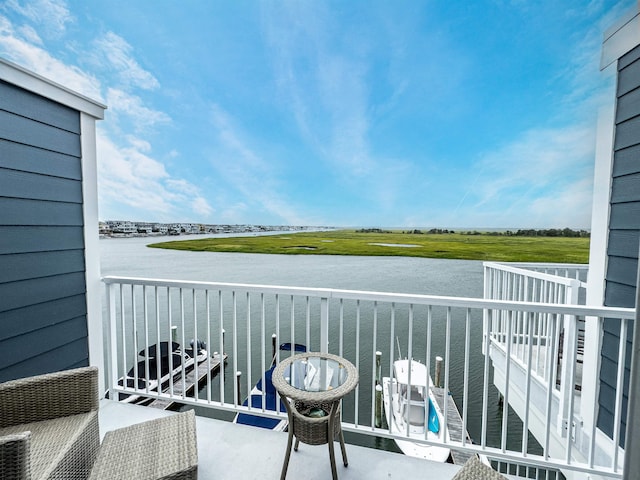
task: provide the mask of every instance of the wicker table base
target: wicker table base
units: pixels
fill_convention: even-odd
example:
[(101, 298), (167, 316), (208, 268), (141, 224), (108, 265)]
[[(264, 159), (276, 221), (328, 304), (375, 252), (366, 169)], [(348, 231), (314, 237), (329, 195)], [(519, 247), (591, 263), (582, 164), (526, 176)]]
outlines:
[[(358, 372), (351, 363), (340, 357), (327, 353), (307, 352), (283, 360), (275, 369), (272, 377), (274, 386), (279, 393), (285, 400), (289, 421), (289, 431), (287, 448), (281, 474), (281, 480), (285, 480), (288, 468), (294, 436), (295, 440), (294, 452), (298, 450), (300, 442), (311, 445), (319, 445), (328, 444), (332, 476), (334, 480), (338, 478), (335, 462), (334, 439), (339, 439), (344, 466), (349, 465), (340, 420), (340, 403), (342, 398), (356, 387), (359, 379)], [(325, 378), (341, 378), (337, 387), (332, 385), (318, 390), (305, 390), (298, 387), (294, 387), (291, 381), (294, 376), (293, 370), (288, 372), (289, 379), (284, 376), (288, 368), (293, 369), (293, 364), (298, 360), (306, 362), (314, 358), (332, 361), (343, 372), (330, 375), (325, 374)]]
[(195, 415), (192, 410), (182, 413), (134, 425), (106, 433), (89, 480), (125, 479), (148, 480), (197, 480), (197, 449), (195, 423)]

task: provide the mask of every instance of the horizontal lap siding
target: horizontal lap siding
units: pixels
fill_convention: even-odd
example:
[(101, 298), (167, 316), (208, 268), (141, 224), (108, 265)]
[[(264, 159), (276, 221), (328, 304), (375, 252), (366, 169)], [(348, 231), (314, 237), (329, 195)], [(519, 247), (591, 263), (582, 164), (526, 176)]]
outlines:
[(4, 82), (0, 81), (0, 381), (74, 367), (88, 364), (87, 319), (84, 249), (84, 232), (80, 127), (79, 112)]
[[(618, 61), (618, 75), (612, 183), (610, 202), (609, 239), (607, 250), (608, 260), (605, 282), (605, 305), (634, 308), (635, 304), (640, 234), (640, 48), (636, 47)], [(631, 343), (632, 322), (627, 337), (623, 342), (626, 346), (625, 372), (623, 386), (616, 385), (620, 339), (620, 322), (606, 321), (605, 325), (602, 350), (602, 364), (600, 374), (600, 385), (598, 426), (611, 437), (613, 433), (616, 391), (621, 387), (623, 393), (621, 445), (624, 446)]]

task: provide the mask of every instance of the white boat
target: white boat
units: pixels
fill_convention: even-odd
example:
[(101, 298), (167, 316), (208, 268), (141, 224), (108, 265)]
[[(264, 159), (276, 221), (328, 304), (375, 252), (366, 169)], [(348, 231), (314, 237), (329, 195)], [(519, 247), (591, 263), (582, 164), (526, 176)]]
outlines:
[[(208, 354), (205, 342), (191, 340), (191, 348), (183, 349), (177, 342), (161, 342), (159, 352), (156, 345), (152, 345), (147, 349), (142, 350), (137, 354), (144, 359), (137, 361), (137, 371), (132, 367), (125, 377), (121, 377), (118, 381), (119, 386), (127, 385), (128, 388), (135, 388), (146, 391), (148, 385), (149, 392), (156, 392), (158, 387), (162, 388), (170, 383), (170, 378), (175, 378), (183, 372), (187, 373), (192, 370), (196, 364), (206, 359)], [(148, 403), (151, 399), (141, 394), (134, 394), (118, 393), (118, 401), (125, 403)], [(149, 368), (148, 375), (146, 371), (147, 361)], [(108, 391), (105, 398), (109, 398)]]
[[(395, 361), (393, 367), (393, 377), (383, 377), (383, 397), (386, 419), (392, 433), (406, 436), (408, 431), (408, 438), (422, 439), (444, 442), (444, 421), (442, 413), (432, 392), (433, 383), (424, 365), (418, 361), (405, 359)], [(449, 459), (450, 448), (429, 445), (408, 440), (401, 440), (395, 439), (396, 444), (406, 455), (438, 462), (445, 462)]]

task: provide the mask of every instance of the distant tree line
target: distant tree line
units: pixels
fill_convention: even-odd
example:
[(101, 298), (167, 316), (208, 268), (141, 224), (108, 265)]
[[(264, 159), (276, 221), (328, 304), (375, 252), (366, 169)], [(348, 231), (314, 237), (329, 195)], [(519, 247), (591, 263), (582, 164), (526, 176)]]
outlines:
[(403, 231), (403, 233), (410, 234), (452, 234), (456, 232), (452, 230), (442, 229), (436, 229), (434, 228), (424, 232), (421, 230), (417, 229), (405, 231)]
[(509, 236), (532, 237), (555, 237), (578, 238), (590, 238), (590, 232), (586, 230), (573, 230), (569, 228), (565, 228), (563, 229), (521, 229), (514, 231), (509, 230), (505, 231), (488, 232), (482, 233), (477, 231), (467, 232), (462, 232), (463, 234), (470, 235), (483, 235), (481, 234), (496, 236)]
[[(472, 231), (462, 231), (460, 234), (467, 235), (511, 236), (526, 237), (556, 237), (579, 238), (590, 238), (590, 232), (586, 230), (573, 230), (568, 227), (563, 229), (524, 229), (514, 230), (481, 232), (476, 230)], [(456, 234), (454, 230), (434, 228), (427, 231), (423, 231), (419, 229), (407, 230), (402, 231), (403, 234)], [(379, 228), (363, 228), (355, 231), (358, 233), (375, 233), (382, 234), (395, 233), (392, 231)]]
[(355, 231), (358, 233), (393, 233), (393, 232), (389, 230), (385, 230), (378, 228), (363, 228)]

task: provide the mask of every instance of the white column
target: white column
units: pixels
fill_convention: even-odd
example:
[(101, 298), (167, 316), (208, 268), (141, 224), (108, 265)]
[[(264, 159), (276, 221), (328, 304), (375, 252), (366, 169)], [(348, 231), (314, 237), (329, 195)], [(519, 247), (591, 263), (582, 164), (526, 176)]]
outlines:
[(85, 113), (81, 113), (81, 142), (82, 160), (84, 236), (85, 252), (85, 270), (89, 359), (89, 363), (99, 368), (99, 390), (101, 398), (105, 391), (105, 372), (101, 293), (100, 253), (98, 224), (97, 166), (96, 143), (96, 125), (95, 118)]

